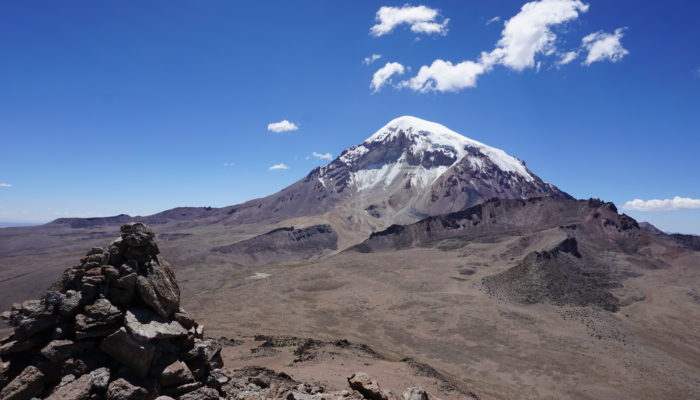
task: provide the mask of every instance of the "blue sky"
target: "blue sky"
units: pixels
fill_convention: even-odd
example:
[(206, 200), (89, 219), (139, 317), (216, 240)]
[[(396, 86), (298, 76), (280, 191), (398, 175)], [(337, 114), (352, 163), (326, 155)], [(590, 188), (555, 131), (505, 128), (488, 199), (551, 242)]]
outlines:
[[(435, 60), (481, 63), (480, 55), (498, 48), (505, 22), (519, 14), (526, 1), (477, 0), (413, 2), (439, 12), (432, 22), (437, 32), (426, 33), (403, 23), (382, 36), (369, 33), (380, 7), (403, 7), (405, 2), (280, 1), (236, 2), (134, 1), (0, 2), (0, 221), (47, 221), (62, 216), (145, 215), (178, 206), (225, 206), (276, 192), (325, 162), (311, 153), (338, 155), (346, 147), (357, 144), (396, 116), (411, 115), (431, 120), (525, 160), (530, 170), (578, 198), (598, 197), (620, 205), (631, 200), (690, 198), (680, 206), (695, 209), (674, 211), (625, 211), (636, 218), (651, 221), (664, 230), (700, 233), (700, 184), (697, 162), (700, 143), (700, 56), (696, 44), (700, 39), (700, 2), (586, 1), (587, 9), (566, 21), (548, 26), (550, 50), (534, 54), (535, 66), (518, 69), (504, 61), (493, 63), (468, 86), (446, 91), (412, 89), (408, 82)], [(597, 32), (612, 36), (618, 28), (625, 54), (584, 65), (589, 49), (582, 47), (582, 38)], [(376, 92), (369, 87), (375, 72), (391, 61), (405, 68)], [(297, 125), (299, 129), (281, 133), (268, 131), (268, 124), (285, 120)], [(566, 51), (578, 51), (578, 58), (565, 65), (556, 64)], [(373, 53), (383, 56), (368, 66), (362, 60)], [(268, 169), (282, 163), (289, 169)], [(674, 208), (672, 201), (656, 208)]]

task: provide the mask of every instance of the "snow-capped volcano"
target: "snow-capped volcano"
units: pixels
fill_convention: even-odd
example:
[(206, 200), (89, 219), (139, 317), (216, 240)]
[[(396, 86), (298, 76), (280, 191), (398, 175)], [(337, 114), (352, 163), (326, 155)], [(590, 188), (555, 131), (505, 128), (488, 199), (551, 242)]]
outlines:
[(410, 223), (429, 215), (437, 215), (460, 210), (494, 197), (505, 198), (522, 198), (546, 196), (570, 198), (568, 194), (545, 182), (528, 170), (523, 162), (500, 150), (463, 136), (442, 125), (405, 115), (391, 121), (360, 144), (345, 149), (339, 157), (322, 167), (312, 170), (305, 178), (276, 194), (237, 206), (232, 211), (232, 222), (241, 223), (256, 222), (264, 218), (279, 220), (304, 216), (330, 216), (337, 221), (371, 231), (396, 223)]
[(338, 159), (319, 171), (319, 178), (324, 185), (335, 180), (335, 169), (345, 167), (350, 170), (349, 179), (340, 183), (361, 191), (377, 187), (389, 187), (397, 178), (411, 187), (427, 188), (448, 170), (463, 160), (467, 160), (471, 167), (478, 170), (494, 166), (500, 170), (530, 182), (535, 180), (521, 161), (500, 150), (463, 136), (439, 124), (410, 116), (402, 116), (391, 121), (359, 145), (353, 146), (345, 150)]

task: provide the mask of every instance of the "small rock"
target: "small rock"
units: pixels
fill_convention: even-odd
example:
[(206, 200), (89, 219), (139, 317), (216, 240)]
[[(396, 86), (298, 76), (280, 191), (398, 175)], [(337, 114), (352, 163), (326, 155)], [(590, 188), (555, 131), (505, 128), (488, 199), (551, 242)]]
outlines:
[(0, 388), (4, 387), (4, 385), (8, 382), (9, 378), (6, 373), (9, 371), (10, 367), (10, 362), (8, 361), (2, 361), (0, 358)]
[(177, 397), (201, 388), (204, 385), (200, 382), (194, 382), (175, 387), (169, 387), (163, 388), (163, 393), (170, 396)]
[(161, 263), (155, 262), (150, 262), (145, 265), (146, 269), (146, 276), (138, 276), (137, 283), (138, 292), (144, 302), (157, 312), (162, 317), (167, 318), (179, 310), (180, 296), (180, 291), (176, 281), (175, 276), (168, 264), (161, 259)]
[(187, 312), (180, 308), (179, 312), (175, 313), (172, 317), (181, 324), (184, 328), (189, 330), (190, 329), (197, 326), (196, 322), (194, 320)]
[(41, 300), (28, 300), (21, 303), (20, 310), (22, 314), (29, 315), (34, 315), (43, 313), (46, 310), (45, 305)]
[(58, 324), (60, 320), (60, 317), (56, 315), (44, 314), (39, 314), (21, 319), (16, 325), (13, 337), (17, 339), (26, 339), (42, 331), (52, 328)]
[(60, 292), (56, 291), (47, 291), (43, 297), (44, 301), (47, 305), (55, 306), (59, 305), (62, 301), (63, 300), (63, 296)]
[(112, 283), (109, 294), (111, 299), (118, 304), (126, 305), (132, 301), (136, 292), (137, 273), (132, 272), (123, 276)]
[(116, 324), (121, 322), (123, 318), (121, 311), (105, 298), (99, 298), (91, 305), (86, 306), (83, 314), (76, 315), (75, 322), (76, 331), (80, 331), (85, 332), (95, 328)]
[(104, 392), (107, 388), (109, 383), (110, 377), (110, 370), (105, 367), (93, 370), (89, 373), (92, 378), (92, 386), (94, 390), (100, 392)]
[(16, 340), (10, 341), (4, 344), (0, 345), (0, 355), (7, 355), (24, 351), (35, 347), (36, 346), (40, 345), (40, 341), (35, 338), (30, 338), (30, 339), (19, 341)]
[(34, 366), (28, 366), (14, 379), (0, 391), (0, 399), (5, 400), (28, 400), (41, 394), (44, 388), (45, 375)]
[(86, 253), (86, 256), (89, 256), (98, 254), (102, 254), (104, 253), (104, 249), (100, 247), (94, 247)]
[(429, 398), (426, 392), (423, 388), (419, 387), (411, 387), (406, 390), (403, 394), (403, 399), (406, 400), (429, 400)]
[(119, 378), (109, 384), (106, 395), (106, 400), (144, 400), (148, 397), (148, 393), (146, 389), (142, 387), (134, 385), (122, 378)]
[(194, 382), (194, 377), (191, 371), (185, 363), (181, 361), (176, 361), (169, 365), (161, 372), (160, 379), (161, 386), (179, 386), (184, 384)]
[(194, 376), (198, 379), (203, 377), (207, 373), (212, 370), (221, 368), (223, 364), (220, 352), (221, 352), (221, 345), (214, 341), (209, 339), (205, 340), (195, 339), (194, 347), (185, 354)]
[(142, 377), (146, 376), (150, 367), (155, 351), (155, 346), (149, 343), (137, 341), (122, 327), (118, 330), (103, 340), (100, 346), (102, 350), (113, 358), (131, 369), (137, 376)]
[(149, 341), (155, 339), (173, 338), (187, 335), (187, 330), (181, 324), (176, 321), (163, 318), (147, 309), (143, 308), (135, 308), (126, 311), (125, 324), (127, 329), (135, 339), (143, 341)]
[(127, 245), (131, 247), (140, 247), (147, 246), (153, 243), (155, 236), (152, 230), (142, 222), (126, 223), (120, 227), (121, 235), (121, 240)]
[(109, 282), (114, 281), (118, 279), (119, 279), (120, 275), (119, 271), (115, 268), (109, 265), (107, 266), (102, 267), (102, 273)]
[(219, 400), (219, 394), (217, 390), (211, 388), (203, 387), (193, 391), (185, 394), (178, 397), (178, 400)]
[(72, 357), (94, 346), (94, 342), (75, 342), (71, 340), (53, 340), (41, 350), (41, 354), (52, 362), (59, 362)]
[(350, 387), (358, 392), (369, 400), (388, 400), (387, 396), (381, 389), (378, 383), (373, 379), (369, 377), (366, 373), (358, 372), (347, 378)]
[(63, 376), (57, 386), (58, 387), (64, 386), (76, 380), (76, 379), (75, 375), (71, 374), (69, 374), (64, 376)]
[(92, 386), (92, 378), (89, 374), (85, 374), (69, 383), (59, 387), (49, 396), (44, 400), (86, 400), (90, 397)]
[(207, 380), (207, 385), (210, 387), (214, 387), (220, 389), (222, 386), (230, 381), (230, 378), (220, 369), (215, 369), (209, 372), (209, 376)]
[(72, 316), (76, 314), (80, 311), (80, 307), (82, 302), (82, 293), (72, 290), (68, 290), (62, 295), (62, 299), (60, 304), (58, 307), (60, 314), (64, 316)]

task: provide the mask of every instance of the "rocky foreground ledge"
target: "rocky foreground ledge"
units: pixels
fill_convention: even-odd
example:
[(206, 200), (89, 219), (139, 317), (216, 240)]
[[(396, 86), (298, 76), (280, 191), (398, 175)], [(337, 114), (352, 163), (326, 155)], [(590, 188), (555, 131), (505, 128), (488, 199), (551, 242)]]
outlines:
[(161, 257), (152, 231), (142, 223), (132, 223), (121, 226), (121, 238), (111, 243), (107, 249), (93, 247), (81, 260), (80, 265), (69, 268), (41, 299), (13, 305), (12, 311), (3, 313), (2, 317), (14, 328), (10, 335), (0, 340), (0, 400), (123, 400), (174, 399), (187, 400), (254, 399), (317, 400), (325, 399), (428, 400), (428, 395), (420, 388), (410, 388), (401, 397), (381, 388), (375, 380), (363, 373), (352, 374), (348, 379), (349, 389), (331, 392), (320, 386), (298, 382), (287, 375), (263, 368), (250, 367), (237, 370), (224, 370), (219, 341), (204, 337), (204, 328), (180, 307), (180, 290), (170, 265)]

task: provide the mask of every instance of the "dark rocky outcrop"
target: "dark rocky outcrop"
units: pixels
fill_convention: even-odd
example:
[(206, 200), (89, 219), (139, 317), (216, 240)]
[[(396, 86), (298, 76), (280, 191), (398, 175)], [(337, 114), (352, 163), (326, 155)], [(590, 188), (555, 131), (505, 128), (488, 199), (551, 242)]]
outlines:
[(665, 240), (674, 246), (693, 251), (700, 251), (700, 236), (695, 235), (677, 234), (669, 234), (664, 237)]
[(620, 277), (613, 274), (609, 268), (583, 257), (578, 249), (576, 239), (568, 238), (550, 250), (530, 253), (517, 265), (501, 273), (484, 278), (483, 283), (489, 294), (524, 304), (551, 303), (558, 305), (587, 306), (594, 305), (613, 312), (619, 309), (620, 301), (608, 291), (613, 288), (620, 287)]
[(619, 214), (613, 203), (607, 203), (597, 199), (579, 200), (551, 197), (523, 199), (509, 199), (493, 198), (482, 203), (457, 212), (425, 218), (415, 223), (407, 225), (391, 225), (385, 230), (372, 233), (367, 240), (347, 250), (365, 253), (379, 251), (387, 251), (417, 247), (439, 247), (440, 241), (465, 242), (478, 238), (509, 233), (521, 234), (533, 231), (560, 227), (563, 231), (571, 227), (602, 246), (617, 250), (633, 253), (640, 247), (650, 242), (650, 235), (641, 229), (635, 220), (624, 214)]
[(229, 259), (244, 264), (255, 264), (282, 263), (304, 261), (322, 256), (337, 249), (338, 241), (338, 235), (330, 225), (324, 224), (303, 228), (285, 227), (276, 229), (261, 235), (225, 246), (214, 247), (212, 251), (227, 254)]

